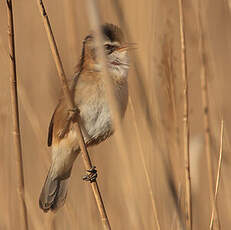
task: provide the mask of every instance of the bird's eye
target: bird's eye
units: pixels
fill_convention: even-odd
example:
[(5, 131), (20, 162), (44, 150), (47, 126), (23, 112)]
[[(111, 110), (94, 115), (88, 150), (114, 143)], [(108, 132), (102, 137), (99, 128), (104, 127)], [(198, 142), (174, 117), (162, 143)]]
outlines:
[(104, 46), (107, 52), (111, 53), (115, 50), (115, 46), (108, 44), (107, 44)]
[(112, 46), (108, 44), (106, 44), (105, 47), (107, 50), (111, 50)]

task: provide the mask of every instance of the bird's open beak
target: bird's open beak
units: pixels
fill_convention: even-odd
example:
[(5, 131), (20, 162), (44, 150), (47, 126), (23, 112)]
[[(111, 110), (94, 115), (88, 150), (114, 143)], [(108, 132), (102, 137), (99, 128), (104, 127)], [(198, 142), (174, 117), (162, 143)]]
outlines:
[(120, 47), (116, 49), (116, 51), (121, 52), (128, 50), (134, 49), (138, 48), (137, 47), (136, 43), (126, 43), (124, 44)]

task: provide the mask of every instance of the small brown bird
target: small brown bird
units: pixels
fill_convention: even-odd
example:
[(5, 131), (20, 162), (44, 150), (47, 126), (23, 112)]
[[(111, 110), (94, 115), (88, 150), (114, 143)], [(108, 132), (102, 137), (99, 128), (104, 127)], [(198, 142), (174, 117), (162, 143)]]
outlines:
[[(100, 143), (111, 135), (113, 131), (111, 116), (105, 93), (105, 87), (102, 72), (102, 65), (98, 62), (97, 51), (95, 44), (94, 33), (84, 39), (83, 44), (82, 53), (78, 67), (78, 73), (74, 75), (70, 88), (75, 103), (79, 111), (79, 120), (85, 142), (88, 146)], [(65, 99), (62, 96), (55, 110), (50, 123), (48, 137), (48, 146), (52, 146), (52, 163), (40, 195), (39, 204), (41, 209), (46, 212), (50, 210), (56, 210), (65, 203), (67, 192), (67, 183), (70, 176), (73, 164), (80, 152), (76, 131), (74, 130), (73, 125), (74, 120), (68, 122), (69, 112)], [(130, 47), (128, 43), (125, 43), (123, 33), (119, 27), (111, 24), (105, 24), (101, 27), (104, 38), (104, 47), (107, 60), (107, 65), (111, 78), (112, 76), (116, 98), (118, 102), (121, 116), (123, 116), (127, 107), (128, 97), (128, 93), (127, 76), (129, 68), (128, 50)]]

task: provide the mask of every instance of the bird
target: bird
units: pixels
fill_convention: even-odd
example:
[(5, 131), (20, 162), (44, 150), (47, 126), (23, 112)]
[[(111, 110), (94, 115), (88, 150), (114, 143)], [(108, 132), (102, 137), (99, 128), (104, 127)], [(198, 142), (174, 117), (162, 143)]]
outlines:
[[(98, 52), (95, 41), (96, 34), (94, 31), (85, 37), (82, 44), (82, 51), (78, 65), (78, 71), (76, 71), (69, 85), (70, 92), (78, 111), (78, 118), (69, 119), (70, 111), (63, 94), (62, 94), (51, 119), (48, 132), (48, 144), (51, 148), (52, 156), (52, 162), (49, 170), (39, 198), (39, 206), (45, 212), (52, 211), (56, 211), (64, 205), (67, 195), (67, 188), (73, 165), (77, 157), (80, 153), (80, 149), (77, 134), (74, 128), (74, 122), (79, 122), (83, 134), (84, 140), (87, 146), (92, 146), (100, 143), (109, 137), (114, 133), (114, 128), (112, 122), (112, 118), (107, 98), (104, 80), (102, 63), (100, 63)], [(109, 75), (112, 79), (112, 83), (118, 105), (119, 114), (122, 118), (125, 113), (128, 102), (128, 72), (130, 67), (129, 60), (129, 56), (128, 52), (132, 45), (125, 41), (124, 35), (119, 26), (112, 24), (106, 23), (100, 26), (103, 37), (103, 45), (106, 58), (106, 64), (108, 69)], [(94, 167), (91, 172), (95, 172)], [(93, 174), (93, 179), (97, 176)], [(85, 179), (92, 180), (85, 177)]]

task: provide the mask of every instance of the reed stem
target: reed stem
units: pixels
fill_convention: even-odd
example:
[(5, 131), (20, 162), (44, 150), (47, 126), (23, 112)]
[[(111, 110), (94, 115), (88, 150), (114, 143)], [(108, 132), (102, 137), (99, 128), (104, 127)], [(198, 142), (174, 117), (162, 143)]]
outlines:
[(11, 102), (12, 110), (13, 138), (15, 148), (16, 158), (16, 169), (17, 185), (19, 204), (20, 216), (22, 221), (21, 225), (22, 223), (21, 229), (28, 230), (28, 221), (26, 205), (25, 200), (24, 181), (23, 164), (22, 151), (21, 140), (19, 116), (18, 101), (17, 82), (16, 67), (15, 50), (14, 29), (13, 6), (11, 0), (6, 0), (7, 5), (8, 23), (8, 30), (9, 50), (10, 72), (10, 84)]
[[(211, 156), (212, 158), (211, 143), (211, 133), (209, 121), (210, 121), (210, 112), (209, 103), (208, 90), (208, 86), (206, 68), (206, 60), (205, 45), (202, 21), (201, 16), (201, 7), (199, 2), (198, 5), (198, 20), (199, 42), (199, 49), (201, 61), (201, 68), (200, 77), (201, 83), (202, 103), (203, 111), (204, 127), (205, 149), (206, 150), (207, 162), (208, 175), (209, 183), (209, 193), (211, 205), (212, 208), (214, 213), (213, 213), (217, 218), (217, 226), (219, 230), (220, 228), (220, 223), (217, 212), (217, 206), (215, 201), (214, 192), (214, 177), (212, 161)], [(212, 222), (210, 225), (211, 226)]]
[(136, 137), (139, 150), (140, 156), (144, 170), (146, 180), (148, 189), (151, 202), (152, 206), (153, 217), (156, 225), (156, 229), (159, 230), (160, 230), (160, 223), (158, 217), (157, 209), (156, 207), (156, 203), (154, 199), (153, 189), (152, 189), (150, 177), (144, 157), (144, 151), (141, 140), (142, 140), (138, 127), (136, 120), (135, 112), (133, 103), (132, 102), (130, 98), (129, 101), (129, 102), (133, 118), (133, 125), (134, 123)]
[[(220, 181), (221, 175), (220, 177), (221, 171), (222, 162), (223, 154), (223, 145), (224, 129), (224, 122), (222, 119), (221, 123), (220, 140), (220, 145), (219, 156), (217, 172), (216, 183), (215, 191), (214, 202), (211, 216), (210, 225), (210, 230), (214, 229), (213, 228), (215, 216), (216, 213), (217, 215), (217, 219), (219, 220), (218, 216), (218, 212), (216, 212), (217, 204), (216, 206), (218, 192)], [(220, 224), (219, 227), (220, 229)]]
[(188, 99), (188, 85), (187, 68), (186, 51), (185, 38), (184, 17), (183, 4), (183, 0), (178, 0), (179, 7), (180, 25), (180, 29), (181, 51), (181, 62), (183, 89), (183, 137), (184, 147), (185, 175), (186, 197), (186, 204), (185, 202), (186, 210), (186, 226), (188, 230), (192, 230), (192, 211), (191, 190), (191, 186), (190, 165), (189, 144), (189, 127), (188, 116), (189, 112)]
[[(107, 68), (107, 62), (103, 46), (103, 36), (100, 27), (101, 26), (100, 17), (98, 10), (99, 6), (98, 8), (97, 0), (88, 0), (87, 3), (89, 19), (90, 27), (91, 25), (92, 30), (94, 30), (96, 34), (96, 47), (98, 47), (98, 52), (99, 62), (102, 63), (102, 70), (104, 78), (105, 86), (109, 104), (110, 110), (112, 111), (112, 115), (113, 125), (117, 128), (121, 128), (121, 117), (119, 113), (118, 105), (117, 101), (115, 97), (115, 91), (113, 86), (113, 82), (112, 78), (111, 78)], [(124, 140), (119, 140), (122, 141)]]

